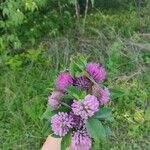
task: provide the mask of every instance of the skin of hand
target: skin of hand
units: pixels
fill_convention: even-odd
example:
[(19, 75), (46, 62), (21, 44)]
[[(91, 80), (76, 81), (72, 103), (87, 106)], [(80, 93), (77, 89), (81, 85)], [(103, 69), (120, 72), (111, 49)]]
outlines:
[[(49, 135), (42, 147), (41, 150), (61, 150), (61, 139), (57, 138), (54, 138), (50, 136)], [(67, 150), (71, 150), (69, 147)]]
[(50, 136), (49, 135), (42, 147), (41, 150), (60, 150), (61, 149), (60, 147), (61, 143), (60, 145), (61, 142), (61, 139), (57, 138), (54, 138)]

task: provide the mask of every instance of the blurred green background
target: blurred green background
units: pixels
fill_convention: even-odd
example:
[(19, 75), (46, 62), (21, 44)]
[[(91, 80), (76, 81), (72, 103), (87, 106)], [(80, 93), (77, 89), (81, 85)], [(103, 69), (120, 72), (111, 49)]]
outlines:
[(90, 55), (89, 60), (96, 61), (103, 64), (108, 72), (106, 84), (109, 88), (117, 91), (116, 98), (111, 104), (115, 120), (111, 125), (112, 133), (108, 139), (100, 142), (100, 145), (95, 145), (94, 150), (150, 150), (150, 0), (88, 0), (1, 0), (0, 3), (0, 122), (0, 150), (35, 150), (39, 149), (50, 131), (47, 130), (49, 126), (41, 117), (46, 108), (47, 102), (47, 97), (54, 87), (55, 78), (59, 71), (67, 67), (69, 63), (70, 55), (79, 53)]

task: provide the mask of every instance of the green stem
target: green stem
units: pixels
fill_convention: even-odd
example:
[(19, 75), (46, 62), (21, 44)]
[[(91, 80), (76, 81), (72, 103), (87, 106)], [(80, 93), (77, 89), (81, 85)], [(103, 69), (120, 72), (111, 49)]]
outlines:
[(71, 108), (69, 105), (63, 102), (60, 102), (61, 104), (69, 108)]
[(99, 87), (99, 84), (96, 82), (95, 81), (88, 73), (88, 72), (85, 71), (84, 74), (87, 78), (97, 86)]

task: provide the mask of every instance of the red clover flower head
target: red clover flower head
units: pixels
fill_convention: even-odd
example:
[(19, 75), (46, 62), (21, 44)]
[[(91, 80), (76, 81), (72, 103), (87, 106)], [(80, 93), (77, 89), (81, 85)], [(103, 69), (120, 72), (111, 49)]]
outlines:
[(95, 84), (92, 88), (92, 90), (93, 94), (97, 96), (98, 102), (99, 100), (100, 105), (103, 105), (109, 102), (110, 100), (110, 93), (108, 89), (106, 87), (104, 88), (97, 87)]
[(58, 91), (53, 91), (55, 92), (52, 92), (50, 96), (48, 98), (48, 103), (51, 107), (56, 108), (58, 108), (60, 105), (59, 98), (64, 95), (62, 92)]
[(92, 140), (88, 134), (85, 130), (79, 130), (75, 132), (74, 132), (72, 137), (71, 148), (73, 150), (90, 150), (90, 149), (92, 145)]
[(73, 85), (81, 89), (85, 89), (84, 90), (88, 89), (91, 82), (90, 81), (87, 77), (81, 76), (82, 77), (78, 77), (74, 79)]
[(88, 63), (86, 66), (86, 70), (93, 79), (98, 83), (104, 80), (106, 75), (106, 72), (104, 68), (98, 63)]
[(95, 112), (97, 112), (99, 107), (99, 103), (96, 97), (92, 95), (88, 95), (82, 100), (78, 100), (80, 101), (74, 100), (74, 101), (72, 105), (72, 110), (75, 115), (81, 116), (81, 118), (86, 119), (89, 117), (93, 116)]
[(73, 128), (78, 129), (79, 129), (83, 128), (84, 124), (84, 120), (79, 116), (76, 115), (72, 112), (70, 112), (71, 117), (72, 115), (73, 121)]
[(65, 88), (66, 86), (70, 86), (73, 85), (73, 80), (70, 74), (68, 73), (70, 72), (66, 72), (66, 71), (62, 73), (57, 77), (56, 82), (56, 87), (57, 89), (62, 91), (65, 92)]
[(61, 137), (66, 135), (68, 133), (69, 129), (73, 127), (72, 125), (73, 123), (73, 118), (69, 115), (68, 114), (63, 112), (59, 112), (59, 113), (53, 116), (52, 116), (51, 120), (51, 124), (52, 130), (53, 130), (55, 134), (61, 136)]

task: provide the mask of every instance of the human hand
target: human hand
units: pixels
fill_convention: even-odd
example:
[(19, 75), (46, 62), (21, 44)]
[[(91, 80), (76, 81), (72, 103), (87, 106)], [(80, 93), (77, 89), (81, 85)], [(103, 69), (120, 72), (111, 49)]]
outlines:
[(41, 150), (60, 150), (60, 147), (61, 139), (57, 138), (54, 138), (50, 136), (49, 135), (42, 147)]
[[(51, 136), (48, 136), (48, 137), (42, 147), (41, 150), (61, 150), (61, 139), (59, 138), (55, 138)], [(68, 149), (66, 150), (70, 150), (72, 149)]]

